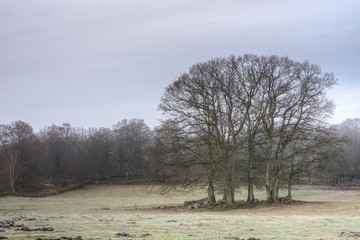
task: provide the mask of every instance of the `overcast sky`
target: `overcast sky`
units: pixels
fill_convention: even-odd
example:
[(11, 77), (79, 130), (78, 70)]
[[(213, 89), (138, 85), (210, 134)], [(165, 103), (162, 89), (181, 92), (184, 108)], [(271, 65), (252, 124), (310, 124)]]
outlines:
[(307, 60), (320, 66), (324, 72), (334, 72), (339, 82), (329, 93), (329, 98), (333, 99), (337, 107), (332, 123), (339, 123), (347, 118), (360, 118), (360, 1), (356, 0), (223, 0), (96, 0), (0, 0), (0, 124), (20, 120), (30, 123), (36, 131), (45, 126), (67, 122), (76, 127), (110, 127), (122, 119), (141, 118), (151, 127), (156, 126), (161, 115), (157, 108), (166, 87), (193, 64), (215, 57), (227, 57), (232, 54), (241, 55), (247, 53), (286, 56), (299, 61)]

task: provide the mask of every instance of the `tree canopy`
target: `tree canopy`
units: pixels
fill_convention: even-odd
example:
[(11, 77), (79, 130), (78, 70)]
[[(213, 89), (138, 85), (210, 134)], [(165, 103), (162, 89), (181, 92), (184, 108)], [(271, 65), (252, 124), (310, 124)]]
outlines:
[[(288, 162), (294, 159), (298, 155), (309, 151), (309, 141), (313, 145), (324, 132), (327, 126), (327, 120), (333, 112), (334, 104), (326, 98), (325, 91), (337, 83), (334, 74), (321, 72), (320, 67), (307, 61), (301, 63), (285, 57), (271, 56), (258, 56), (249, 54), (241, 56), (231, 56), (227, 58), (217, 58), (191, 66), (188, 72), (181, 74), (176, 81), (167, 88), (163, 96), (159, 107), (168, 118), (166, 122), (172, 122), (178, 132), (176, 141), (180, 142), (183, 151), (179, 151), (179, 155), (186, 156), (177, 158), (178, 166), (182, 167), (191, 165), (208, 169), (209, 189), (213, 188), (214, 182), (221, 187), (224, 193), (224, 199), (229, 202), (234, 202), (234, 191), (241, 168), (246, 168), (243, 163), (247, 161), (247, 168), (249, 188), (252, 186), (255, 156), (259, 159), (266, 189), (269, 199), (277, 201), (281, 177), (288, 166)], [(214, 193), (209, 192), (209, 198), (213, 199)], [(253, 194), (250, 188), (249, 195)], [(248, 196), (251, 201), (253, 196)]]

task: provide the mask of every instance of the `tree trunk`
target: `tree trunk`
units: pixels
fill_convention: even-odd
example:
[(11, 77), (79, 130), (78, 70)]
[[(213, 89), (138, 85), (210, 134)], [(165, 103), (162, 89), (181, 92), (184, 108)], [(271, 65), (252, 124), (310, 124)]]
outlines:
[(273, 200), (274, 202), (278, 202), (280, 183), (280, 181), (279, 177), (276, 177), (275, 180), (273, 195)]
[(233, 181), (232, 176), (231, 177), (229, 172), (228, 175), (226, 178), (225, 188), (224, 193), (223, 200), (230, 204), (235, 202), (235, 198), (234, 194), (235, 192), (234, 185)]
[(13, 193), (17, 192), (16, 191), (15, 186), (15, 166), (12, 166), (11, 164), (9, 171), (9, 181), (12, 194)]
[(248, 163), (248, 193), (247, 202), (252, 203), (254, 203), (254, 197), (253, 182), (252, 184), (253, 178), (253, 165), (254, 157), (253, 150), (254, 150), (252, 141), (249, 141), (248, 152), (249, 156)]
[(230, 203), (235, 203), (235, 190), (232, 182), (229, 187), (230, 187), (228, 194), (227, 203), (232, 204)]
[(254, 188), (252, 184), (250, 182), (248, 185), (248, 193), (247, 202), (252, 203), (254, 203), (255, 198), (254, 197)]
[(235, 166), (234, 159), (232, 158), (224, 157), (226, 170), (225, 175), (225, 180), (226, 198), (226, 202), (230, 204), (235, 202), (235, 195), (234, 197), (235, 191), (234, 177), (235, 173)]
[(6, 156), (6, 160), (8, 165), (9, 175), (9, 183), (12, 193), (15, 193), (16, 191), (15, 185), (17, 177), (18, 177), (17, 168), (19, 157), (18, 153), (15, 150), (14, 152), (10, 151), (8, 155), (10, 156)]
[(224, 188), (224, 191), (222, 200), (225, 202), (227, 202), (228, 194), (227, 195), (227, 190), (228, 189)]
[(233, 170), (234, 172), (234, 168), (230, 168), (229, 171), (229, 175), (227, 181), (228, 179), (227, 186), (227, 203), (231, 203), (230, 204), (235, 202), (235, 189), (233, 176), (234, 176)]
[[(270, 175), (272, 156), (272, 150), (273, 146), (272, 137), (271, 135), (267, 135), (269, 136), (269, 145), (267, 148), (266, 156), (266, 160), (265, 179), (265, 186), (267, 197), (267, 201), (272, 202), (273, 202), (273, 196)], [(272, 130), (269, 131), (272, 132)]]
[(287, 198), (292, 199), (291, 190), (292, 192), (292, 177), (290, 174), (288, 181), (288, 193)]
[(227, 203), (234, 203), (235, 201), (235, 192), (234, 181), (231, 176), (228, 180), (229, 181), (228, 184), (227, 195), (228, 193), (227, 199)]
[(274, 179), (273, 196), (273, 200), (274, 202), (278, 202), (279, 193), (280, 185), (280, 180), (282, 172), (282, 167), (280, 163), (279, 166), (277, 168), (276, 173)]
[(125, 164), (126, 171), (125, 172), (125, 177), (128, 178), (129, 174), (129, 165), (127, 161)]
[(267, 200), (271, 200), (273, 198), (272, 193), (272, 191), (270, 183), (270, 164), (269, 160), (267, 160), (265, 174), (265, 185), (267, 197)]
[(212, 173), (211, 173), (208, 178), (208, 196), (209, 204), (212, 205), (216, 204), (216, 200), (214, 190), (213, 182), (214, 178), (214, 174)]
[(288, 193), (287, 198), (292, 199), (291, 192), (292, 188), (291, 190), (292, 186), (292, 180), (294, 179), (292, 179), (294, 175), (294, 158), (292, 158), (290, 172), (288, 178)]
[(248, 178), (248, 193), (247, 202), (252, 203), (254, 202), (254, 193), (252, 180), (253, 178), (252, 162), (252, 160), (250, 164), (249, 162)]

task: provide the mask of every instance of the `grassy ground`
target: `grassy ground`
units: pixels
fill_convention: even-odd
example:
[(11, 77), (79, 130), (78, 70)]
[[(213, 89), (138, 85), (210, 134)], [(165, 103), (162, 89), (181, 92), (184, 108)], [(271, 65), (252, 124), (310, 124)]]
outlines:
[[(271, 239), (358, 239), (350, 234), (342, 234), (348, 236), (340, 236), (342, 232), (360, 232), (360, 190), (351, 188), (345, 189), (339, 189), (320, 187), (294, 186), (293, 199), (307, 201), (307, 203), (279, 204), (268, 206), (257, 206), (252, 208), (221, 211), (215, 210), (190, 210), (182, 208), (166, 208), (165, 206), (181, 205), (185, 200), (194, 200), (204, 198), (206, 194), (200, 191), (185, 195), (180, 195), (173, 192), (165, 195), (158, 194), (158, 187), (153, 187), (137, 185), (89, 185), (81, 189), (43, 198), (6, 197), (0, 198), (0, 221), (14, 220), (14, 224), (27, 226), (31, 229), (52, 227), (55, 231), (15, 231), (16, 227), (4, 228), (5, 232), (0, 232), (0, 236), (8, 237), (10, 239), (24, 239), (74, 237), (80, 236), (84, 239), (212, 239), (244, 239), (252, 238)], [(238, 191), (236, 199), (245, 199), (246, 191)], [(256, 198), (261, 199), (265, 197), (263, 192), (256, 192)], [(131, 236), (116, 236), (117, 233), (126, 233)]]

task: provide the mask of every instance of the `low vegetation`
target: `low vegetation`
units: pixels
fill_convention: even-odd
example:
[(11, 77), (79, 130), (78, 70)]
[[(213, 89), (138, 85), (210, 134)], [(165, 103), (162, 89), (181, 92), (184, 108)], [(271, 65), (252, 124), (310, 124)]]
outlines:
[[(131, 184), (124, 185), (108, 184), (91, 184), (80, 189), (46, 197), (35, 198), (8, 196), (0, 198), (0, 237), (11, 239), (27, 240), (44, 239), (174, 239), (306, 239), (356, 239), (358, 232), (358, 224), (360, 213), (360, 188), (342, 188), (307, 186), (294, 186), (293, 197), (297, 202), (287, 203), (246, 205), (242, 208), (216, 209), (200, 208), (196, 209), (183, 206), (185, 201), (202, 199), (207, 195), (206, 191), (198, 190), (187, 194), (171, 191), (166, 194), (159, 194), (162, 186)], [(236, 199), (245, 199), (247, 195), (246, 189), (236, 189)], [(255, 191), (260, 201), (266, 199), (266, 193), (262, 191)], [(286, 195), (286, 190), (280, 190), (280, 196)]]

